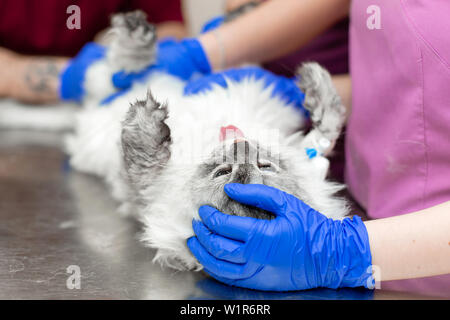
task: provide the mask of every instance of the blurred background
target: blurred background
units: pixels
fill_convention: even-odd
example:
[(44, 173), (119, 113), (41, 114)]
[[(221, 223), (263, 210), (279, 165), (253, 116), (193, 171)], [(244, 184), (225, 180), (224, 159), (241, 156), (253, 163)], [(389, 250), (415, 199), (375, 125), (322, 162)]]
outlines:
[(213, 17), (221, 14), (225, 12), (226, 0), (182, 0), (183, 11), (187, 26), (189, 35), (195, 35), (199, 33), (203, 24), (208, 20)]

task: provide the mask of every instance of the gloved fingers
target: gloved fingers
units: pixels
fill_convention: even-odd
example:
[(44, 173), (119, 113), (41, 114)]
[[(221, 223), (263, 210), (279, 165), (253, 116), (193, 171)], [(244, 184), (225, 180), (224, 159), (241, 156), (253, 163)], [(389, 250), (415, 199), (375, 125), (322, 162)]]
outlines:
[(229, 87), (222, 73), (217, 73), (215, 74), (207, 75), (195, 80), (189, 81), (184, 89), (184, 95), (188, 95), (197, 94), (201, 92), (206, 91), (212, 90), (214, 83), (224, 88)]
[(241, 203), (256, 207), (273, 213), (277, 215), (285, 216), (286, 207), (288, 203), (288, 199), (291, 197), (296, 198), (278, 189), (260, 184), (245, 184), (231, 183), (225, 185), (224, 189), (228, 196)]
[(266, 222), (255, 218), (247, 217), (233, 216), (223, 213), (212, 207), (208, 206), (203, 206), (199, 208), (199, 215), (206, 227), (217, 234), (224, 236), (231, 239), (240, 241), (245, 242), (248, 238), (251, 233), (254, 229), (256, 224)]
[(160, 39), (157, 44), (158, 48), (165, 48), (163, 47), (168, 46), (176, 44), (178, 41), (175, 37), (169, 36), (166, 37), (161, 39)]
[(89, 66), (96, 61), (104, 57), (106, 51), (105, 47), (95, 43), (87, 43), (80, 51), (77, 56), (69, 61), (60, 75), (59, 97), (64, 101), (73, 100), (80, 103), (85, 93), (83, 83), (86, 71)]
[(123, 71), (116, 72), (112, 77), (112, 82), (115, 87), (119, 89), (124, 90), (129, 89), (134, 82), (138, 82), (146, 79), (146, 78), (152, 71), (161, 70), (161, 67), (156, 65), (150, 65), (142, 70), (138, 72), (133, 72), (127, 73)]
[(208, 252), (201, 244), (196, 237), (192, 237), (187, 240), (187, 245), (191, 252), (202, 265), (213, 273), (225, 278), (230, 279), (239, 279), (245, 277), (244, 272), (244, 265), (231, 263), (226, 261), (217, 259), (210, 254)]
[(275, 76), (266, 78), (266, 88), (273, 84), (271, 97), (275, 97), (278, 96), (284, 101), (289, 104), (293, 103), (297, 107), (304, 110), (303, 105), (304, 97), (303, 93), (297, 85), (294, 79), (288, 78), (281, 76)]
[(112, 82), (115, 87), (122, 90), (129, 89), (131, 86), (133, 80), (133, 76), (132, 74), (128, 74), (123, 71), (120, 71), (112, 75)]
[(194, 80), (190, 82), (185, 86), (184, 91), (184, 95), (193, 95), (197, 94), (201, 92), (205, 92), (211, 90), (212, 88), (210, 83), (201, 79), (197, 79), (199, 80)]
[(106, 52), (106, 48), (103, 46), (99, 44), (92, 42), (87, 44), (81, 49), (81, 50), (79, 54), (74, 58), (85, 58), (89, 57), (90, 59), (95, 60), (102, 58), (103, 58)]
[(219, 259), (224, 260), (235, 263), (245, 263), (246, 261), (243, 255), (243, 243), (226, 238), (215, 234), (208, 229), (203, 223), (199, 221), (193, 220), (193, 223), (192, 223), (194, 231), (200, 243), (210, 254)]
[(211, 65), (207, 55), (203, 48), (201, 43), (195, 38), (185, 39), (180, 42), (186, 51), (186, 53), (190, 56), (192, 64), (195, 68), (195, 71), (205, 74), (208, 74), (212, 72)]
[(184, 89), (184, 95), (190, 95), (200, 93), (200, 92), (212, 90), (214, 83), (224, 88), (228, 87), (227, 79), (236, 82), (241, 82), (245, 77), (249, 77), (253, 76), (257, 79), (262, 76), (262, 69), (257, 67), (246, 67), (244, 68), (230, 69), (226, 71), (216, 73), (208, 75), (198, 79), (188, 82)]
[(259, 67), (245, 67), (243, 68), (234, 68), (223, 72), (223, 75), (228, 78), (236, 82), (240, 82), (244, 80), (244, 79), (248, 79), (252, 78), (256, 80), (260, 79), (263, 75)]

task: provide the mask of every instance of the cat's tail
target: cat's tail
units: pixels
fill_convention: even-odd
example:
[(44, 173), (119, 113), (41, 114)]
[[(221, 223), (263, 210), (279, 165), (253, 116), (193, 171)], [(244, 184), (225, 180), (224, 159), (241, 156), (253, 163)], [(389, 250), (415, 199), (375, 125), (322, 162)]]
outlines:
[(22, 104), (11, 100), (0, 100), (0, 129), (21, 129), (28, 130), (51, 131), (65, 131), (73, 129), (74, 125), (75, 114), (77, 107), (72, 105), (62, 104), (47, 106), (39, 106)]

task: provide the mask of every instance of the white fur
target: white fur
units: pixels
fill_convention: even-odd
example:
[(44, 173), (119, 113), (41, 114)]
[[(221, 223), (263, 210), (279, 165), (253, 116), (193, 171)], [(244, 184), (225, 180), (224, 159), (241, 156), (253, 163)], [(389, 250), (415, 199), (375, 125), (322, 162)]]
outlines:
[[(147, 205), (139, 210), (139, 215), (144, 225), (142, 240), (150, 246), (158, 249), (155, 259), (163, 265), (179, 269), (202, 269), (187, 249), (185, 240), (193, 235), (191, 224), (192, 219), (197, 216), (198, 208), (194, 207), (186, 191), (186, 181), (194, 174), (195, 164), (212, 151), (219, 143), (218, 137), (220, 128), (232, 124), (241, 129), (248, 138), (259, 138), (259, 142), (264, 143), (259, 136), (251, 137), (252, 133), (270, 128), (279, 130), (282, 153), (295, 167), (295, 173), (302, 177), (300, 183), (313, 196), (309, 204), (329, 217), (340, 218), (347, 214), (348, 210), (344, 202), (333, 197), (334, 193), (341, 189), (340, 185), (333, 184), (314, 174), (315, 168), (307, 158), (300, 140), (291, 137), (304, 125), (303, 114), (292, 106), (287, 105), (277, 97), (271, 97), (271, 88), (264, 89), (264, 82), (249, 79), (239, 83), (229, 81), (227, 90), (217, 85), (207, 93), (186, 97), (182, 95), (184, 83), (178, 79), (162, 73), (155, 73), (144, 83), (136, 84), (129, 93), (117, 99), (110, 105), (105, 107), (93, 106), (88, 107), (77, 115), (75, 134), (67, 138), (67, 149), (71, 157), (71, 163), (74, 168), (104, 177), (112, 188), (115, 198), (122, 202), (129, 202), (126, 182), (121, 178), (122, 164), (120, 142), (121, 125), (130, 104), (139, 99), (145, 99), (147, 89), (151, 90), (156, 100), (168, 104), (169, 116), (166, 122), (171, 129), (172, 144), (171, 149), (172, 156), (162, 172), (148, 188), (142, 191), (142, 197), (149, 200)], [(124, 210), (137, 209), (128, 205)]]
[[(70, 163), (75, 169), (103, 177), (111, 188), (114, 198), (123, 204), (121, 209), (138, 215), (144, 225), (143, 241), (151, 247), (158, 249), (155, 259), (163, 265), (179, 269), (201, 269), (201, 266), (190, 253), (186, 246), (186, 239), (193, 235), (191, 224), (192, 219), (197, 217), (197, 209), (187, 195), (185, 182), (194, 174), (195, 164), (212, 151), (219, 143), (219, 131), (222, 126), (233, 125), (242, 130), (248, 139), (256, 139), (261, 143), (267, 145), (273, 143), (269, 137), (264, 138), (258, 134), (271, 128), (278, 132), (280, 138), (274, 143), (279, 143), (283, 157), (292, 163), (296, 176), (301, 177), (299, 184), (309, 192), (310, 198), (307, 203), (330, 218), (341, 218), (348, 213), (347, 205), (340, 199), (334, 198), (333, 194), (343, 187), (324, 180), (320, 174), (314, 174), (316, 169), (307, 158), (302, 143), (304, 136), (298, 133), (305, 123), (302, 113), (291, 105), (287, 105), (277, 97), (271, 97), (271, 88), (264, 88), (264, 84), (261, 80), (249, 79), (239, 83), (228, 81), (228, 89), (217, 86), (207, 93), (187, 97), (182, 95), (184, 83), (179, 79), (163, 73), (153, 73), (145, 83), (135, 83), (129, 92), (113, 101), (110, 105), (100, 106), (98, 101), (114, 91), (108, 80), (113, 71), (104, 60), (94, 64), (88, 71), (85, 86), (88, 92), (83, 107), (75, 114), (74, 132), (66, 137), (66, 149), (71, 158)], [(147, 89), (151, 90), (156, 100), (168, 104), (169, 116), (166, 122), (170, 128), (172, 141), (171, 152), (172, 156), (162, 172), (146, 189), (141, 191), (142, 197), (149, 200), (144, 207), (136, 208), (132, 202), (126, 181), (122, 175), (123, 167), (120, 142), (121, 126), (130, 105), (138, 99), (145, 99)]]

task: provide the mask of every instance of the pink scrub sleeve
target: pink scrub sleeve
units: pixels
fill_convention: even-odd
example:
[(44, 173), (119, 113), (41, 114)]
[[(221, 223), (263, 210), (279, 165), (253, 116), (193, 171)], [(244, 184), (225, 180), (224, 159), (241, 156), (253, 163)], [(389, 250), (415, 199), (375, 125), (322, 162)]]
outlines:
[[(446, 0), (358, 0), (352, 2), (350, 34), (350, 64), (353, 90), (352, 103), (353, 108), (347, 129), (346, 154), (346, 181), (353, 196), (367, 211), (369, 218), (382, 218), (416, 211), (450, 200), (450, 1)], [(380, 29), (367, 27), (367, 19), (372, 15), (366, 11), (375, 2), (379, 9)]]
[[(366, 211), (370, 218), (383, 218), (421, 210), (450, 200), (450, 0), (353, 0), (351, 8), (350, 37), (350, 69), (352, 80), (352, 113), (347, 127), (346, 154), (346, 182), (352, 195)], [(438, 290), (446, 297), (450, 292), (450, 275), (427, 279), (394, 282), (393, 288), (399, 290), (403, 282), (407, 290), (417, 284), (422, 293)], [(379, 10), (379, 30), (373, 16), (378, 9), (371, 5), (376, 5)]]

